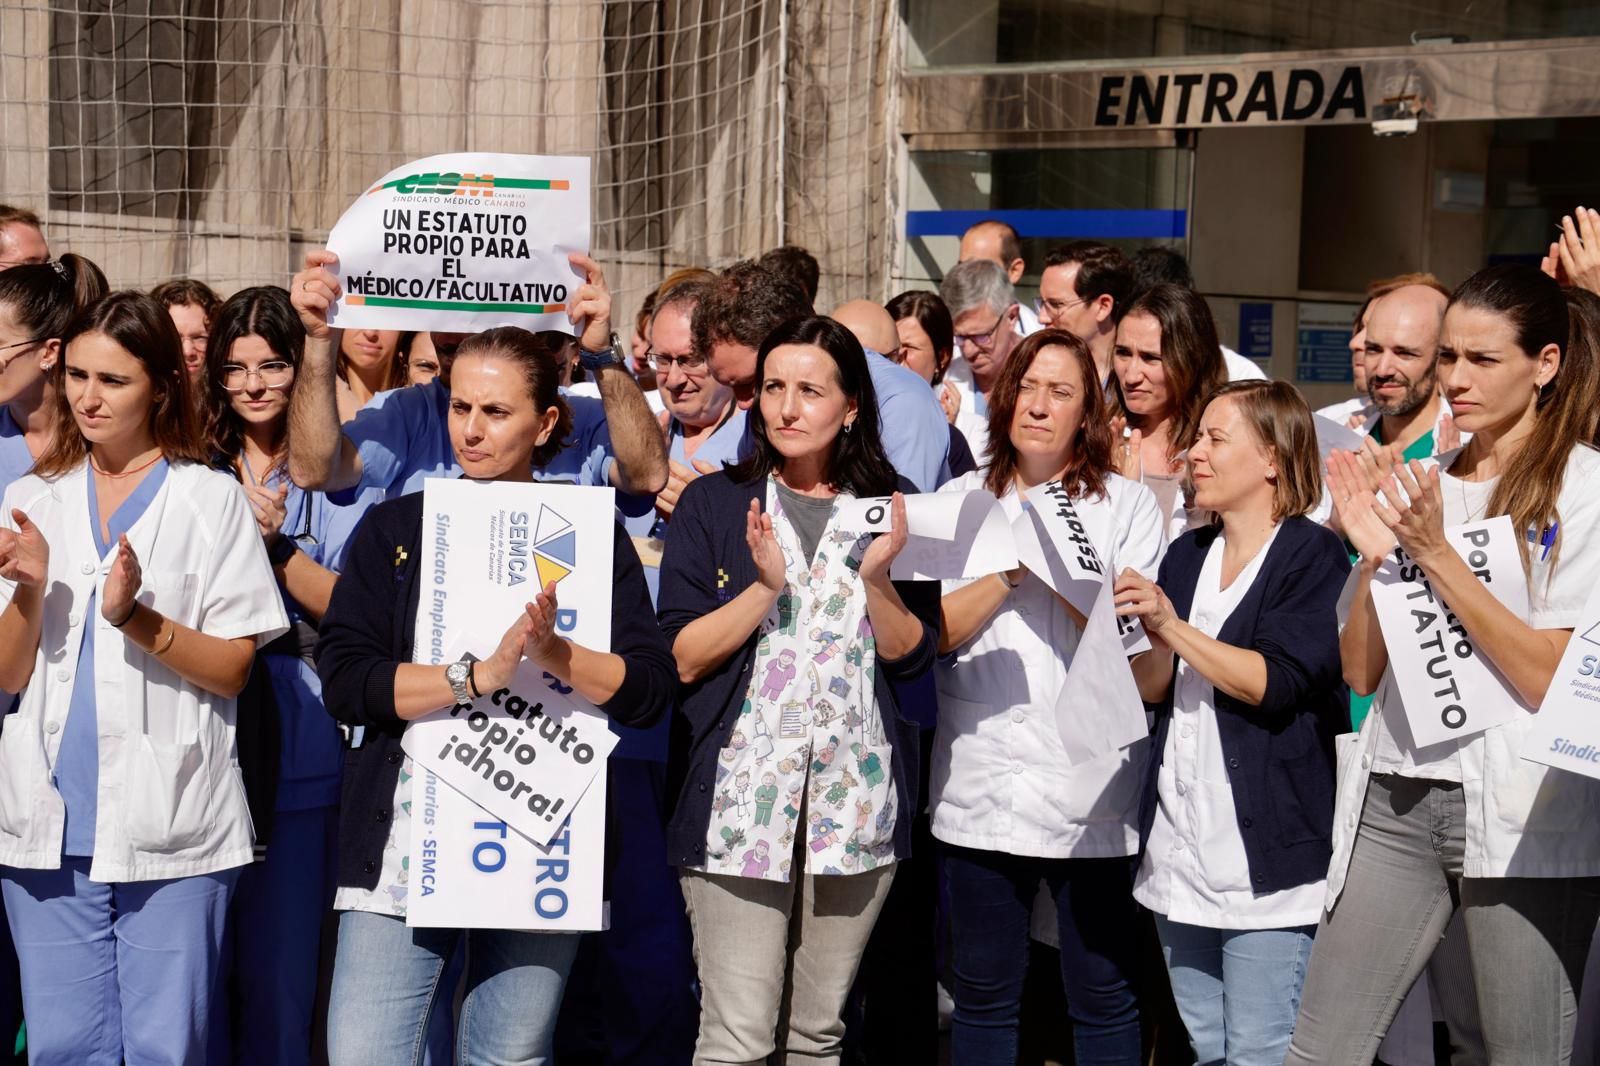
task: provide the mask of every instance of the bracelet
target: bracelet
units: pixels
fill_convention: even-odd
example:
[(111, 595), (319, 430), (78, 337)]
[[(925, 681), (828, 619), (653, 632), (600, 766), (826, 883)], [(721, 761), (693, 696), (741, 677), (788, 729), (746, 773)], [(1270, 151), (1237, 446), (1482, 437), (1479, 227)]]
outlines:
[(137, 609), (138, 605), (137, 599), (135, 600), (121, 620), (109, 623), (116, 629), (121, 629), (130, 621)]
[(170, 650), (175, 640), (177, 625), (170, 620), (167, 620), (168, 634), (166, 642), (161, 646), (159, 650), (153, 649), (151, 653), (154, 657), (160, 657)]
[(467, 674), (467, 683), (472, 694), (475, 699), (482, 698), (483, 694), (479, 690), (476, 684), (475, 677), (475, 672), (476, 660), (469, 662)]

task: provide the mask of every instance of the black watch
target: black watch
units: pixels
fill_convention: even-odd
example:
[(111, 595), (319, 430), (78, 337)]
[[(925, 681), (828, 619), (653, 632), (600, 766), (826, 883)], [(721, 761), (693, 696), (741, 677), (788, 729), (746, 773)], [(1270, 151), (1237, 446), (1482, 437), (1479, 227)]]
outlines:
[(267, 553), (270, 564), (275, 568), (284, 566), (299, 549), (297, 544), (293, 538), (281, 534), (267, 547)]

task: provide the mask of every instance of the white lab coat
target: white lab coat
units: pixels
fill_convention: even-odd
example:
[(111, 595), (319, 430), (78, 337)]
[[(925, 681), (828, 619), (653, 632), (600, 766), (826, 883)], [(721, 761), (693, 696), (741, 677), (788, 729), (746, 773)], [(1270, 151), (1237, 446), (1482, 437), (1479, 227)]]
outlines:
[[(94, 543), (84, 465), (50, 482), (30, 474), (7, 488), (0, 521), (12, 529), (11, 509), (20, 508), (39, 527), (50, 547), (46, 610), (35, 666), (16, 711), (0, 729), (0, 864), (33, 869), (60, 868), (65, 807), (51, 780), (71, 699), (84, 625), (95, 625), (95, 687), (98, 733), (98, 810), (90, 878), (104, 883), (200, 875), (250, 863), (253, 833), (235, 750), (235, 700), (214, 695), (184, 680), (105, 621), (97, 606), (85, 614), (84, 606), (110, 573), (117, 549), (100, 558)], [(198, 464), (179, 461), (127, 537), (140, 560), (143, 578), (139, 601), (177, 622), (218, 638), (255, 637), (260, 646), (287, 629), (287, 619), (248, 500), (233, 478)], [(0, 604), (10, 602), (15, 583), (0, 581)]]
[[(1003, 606), (970, 641), (936, 665), (939, 715), (930, 774), (930, 806), (933, 836), (949, 844), (1022, 856), (1065, 858), (1130, 856), (1138, 851), (1137, 808), (1150, 746), (1148, 739), (1077, 765), (1069, 764), (1054, 709), (1080, 635), (1060, 598), (1043, 582), (1029, 573)], [(1149, 489), (1111, 474), (1105, 504), (1079, 510), (1090, 538), (1112, 575), (1128, 566), (1154, 579), (1165, 548), (1163, 518)], [(941, 491), (964, 491), (983, 487), (981, 472), (950, 481)], [(1000, 500), (1009, 521), (1019, 517), (1022, 503), (1013, 490)], [(944, 581), (945, 594), (969, 582)]]
[[(1456, 747), (1466, 807), (1464, 875), (1470, 877), (1600, 877), (1600, 827), (1593, 815), (1600, 807), (1600, 781), (1521, 759), (1522, 744), (1534, 721), (1533, 715), (1521, 710), (1513, 720), (1458, 742)], [(1541, 629), (1573, 628), (1590, 593), (1600, 581), (1600, 500), (1593, 488), (1600, 480), (1600, 452), (1580, 443), (1569, 456), (1557, 506), (1561, 524), (1558, 556), (1544, 563), (1535, 548), (1530, 587), (1533, 627)], [(1401, 707), (1385, 708), (1384, 694), (1392, 689), (1387, 670), (1377, 698), (1359, 733), (1338, 737), (1339, 778), (1326, 906), (1331, 910), (1344, 884), (1385, 713), (1402, 714)], [(1443, 474), (1441, 486), (1447, 527), (1466, 521), (1458, 505), (1464, 493), (1460, 483)]]

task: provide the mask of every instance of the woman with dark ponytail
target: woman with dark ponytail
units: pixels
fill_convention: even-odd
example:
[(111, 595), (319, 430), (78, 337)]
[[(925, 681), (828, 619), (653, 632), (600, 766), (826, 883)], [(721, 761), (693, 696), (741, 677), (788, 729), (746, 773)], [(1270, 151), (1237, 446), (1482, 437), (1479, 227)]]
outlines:
[(74, 315), (107, 295), (107, 281), (98, 267), (88, 259), (68, 253), (55, 262), (20, 265), (0, 272), (0, 492), (30, 469), (50, 439), (55, 417), (55, 393), (48, 370), (59, 357), (60, 339)]
[[(1526, 739), (1588, 596), (1600, 581), (1600, 455), (1588, 443), (1594, 432), (1595, 385), (1588, 329), (1573, 330), (1569, 300), (1586, 323), (1590, 307), (1529, 266), (1501, 265), (1475, 273), (1451, 297), (1440, 338), (1439, 378), (1457, 424), (1473, 438), (1429, 469), (1376, 448), (1362, 457), (1337, 452), (1329, 462), (1329, 484), (1339, 521), (1361, 558), (1344, 596), (1349, 608), (1340, 648), (1345, 679), (1357, 693), (1378, 693), (1372, 711), (1344, 752), (1325, 907), (1286, 1064), (1369, 1063), (1407, 991), (1439, 942), (1457, 904), (1461, 907), (1490, 1063), (1568, 1063), (1584, 964), (1600, 907), (1600, 781), (1523, 760)], [(1478, 653), (1500, 674), (1514, 708), (1511, 720), (1469, 736), (1420, 747), (1412, 735), (1383, 640), (1371, 592), (1374, 574), (1398, 545), (1410, 556)], [(1530, 609), (1526, 620), (1502, 603), (1445, 536), (1446, 528), (1509, 515), (1525, 575)]]

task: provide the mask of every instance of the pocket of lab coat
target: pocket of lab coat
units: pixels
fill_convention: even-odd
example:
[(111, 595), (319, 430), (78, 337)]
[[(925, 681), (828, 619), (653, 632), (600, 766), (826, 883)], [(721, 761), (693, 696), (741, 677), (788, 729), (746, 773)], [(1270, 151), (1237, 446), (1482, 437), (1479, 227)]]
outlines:
[(129, 771), (126, 818), (128, 841), (137, 849), (153, 852), (176, 852), (195, 846), (205, 839), (210, 826), (212, 808), (208, 776), (203, 772), (205, 760), (200, 742), (166, 743), (141, 734), (137, 739)]
[(37, 724), (16, 713), (6, 716), (0, 731), (0, 831), (12, 836), (23, 836), (33, 813), (35, 792), (39, 778), (39, 739)]

